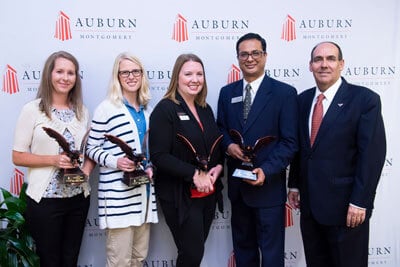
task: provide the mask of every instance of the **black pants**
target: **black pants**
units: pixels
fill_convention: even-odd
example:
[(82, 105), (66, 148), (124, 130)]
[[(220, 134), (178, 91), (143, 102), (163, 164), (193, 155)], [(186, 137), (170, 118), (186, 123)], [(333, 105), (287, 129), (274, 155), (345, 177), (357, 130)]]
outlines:
[(165, 217), (166, 222), (173, 236), (178, 252), (176, 267), (199, 267), (203, 257), (204, 251), (204, 244), (207, 238), (211, 225), (213, 219), (215, 215), (216, 205), (215, 194), (202, 198), (197, 198), (193, 199), (189, 210), (185, 220), (180, 226), (178, 222), (178, 211), (174, 203), (160, 200), (160, 204)]
[(36, 244), (37, 252), (40, 258), (40, 267), (76, 267), (83, 233), (90, 202), (90, 197), (85, 198), (82, 194), (69, 198), (44, 198), (38, 203), (27, 196), (27, 206), (26, 215), (28, 228)]
[(350, 228), (344, 225), (338, 226), (331, 226), (319, 224), (312, 215), (308, 216), (301, 214), (301, 229), (307, 266), (312, 267), (368, 267), (369, 219), (362, 224), (355, 228)]

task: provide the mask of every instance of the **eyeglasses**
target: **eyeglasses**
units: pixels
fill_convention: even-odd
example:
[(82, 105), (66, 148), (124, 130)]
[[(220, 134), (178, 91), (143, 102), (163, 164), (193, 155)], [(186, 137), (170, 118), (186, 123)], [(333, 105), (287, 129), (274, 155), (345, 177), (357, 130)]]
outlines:
[(140, 69), (134, 69), (130, 71), (125, 70), (127, 71), (119, 71), (118, 73), (121, 77), (126, 78), (128, 78), (132, 73), (133, 77), (138, 77), (142, 75), (142, 70)]
[(253, 59), (259, 59), (263, 54), (264, 56), (265, 52), (260, 50), (255, 50), (250, 53), (246, 52), (240, 52), (237, 57), (238, 57), (239, 60), (244, 60), (242, 61), (249, 59), (247, 58), (251, 55)]

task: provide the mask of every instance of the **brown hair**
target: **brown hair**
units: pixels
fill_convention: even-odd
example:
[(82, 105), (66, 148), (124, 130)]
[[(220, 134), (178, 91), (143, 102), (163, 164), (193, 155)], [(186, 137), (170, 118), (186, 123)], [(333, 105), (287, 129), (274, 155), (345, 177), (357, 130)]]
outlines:
[(206, 101), (207, 93), (208, 89), (207, 88), (206, 78), (204, 70), (204, 65), (201, 59), (197, 55), (188, 53), (190, 54), (182, 54), (177, 58), (173, 68), (171, 80), (166, 93), (163, 97), (171, 100), (179, 105), (179, 101), (176, 98), (176, 93), (178, 88), (179, 80), (179, 74), (184, 64), (189, 61), (197, 62), (201, 64), (203, 70), (204, 76), (204, 82), (203, 87), (201, 91), (195, 98), (195, 103), (202, 107), (206, 107), (207, 105)]
[(68, 101), (76, 115), (77, 119), (80, 120), (83, 115), (83, 105), (82, 88), (82, 84), (81, 79), (79, 73), (79, 64), (76, 58), (71, 54), (65, 51), (59, 51), (55, 52), (48, 57), (43, 68), (41, 79), (37, 95), (36, 97), (41, 99), (39, 106), (40, 110), (45, 113), (47, 117), (51, 118), (52, 98), (52, 93), (54, 89), (52, 82), (52, 72), (54, 69), (56, 59), (60, 58), (64, 58), (70, 61), (74, 64), (75, 68), (75, 72), (76, 78), (75, 84), (71, 90), (68, 95)]

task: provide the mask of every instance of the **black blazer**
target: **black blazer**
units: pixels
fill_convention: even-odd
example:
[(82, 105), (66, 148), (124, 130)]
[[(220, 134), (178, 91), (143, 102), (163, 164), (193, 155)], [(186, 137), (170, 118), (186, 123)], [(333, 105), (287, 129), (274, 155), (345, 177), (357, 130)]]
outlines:
[[(177, 99), (180, 103), (179, 105), (168, 99), (162, 99), (155, 107), (150, 117), (149, 136), (149, 148), (151, 161), (156, 166), (157, 172), (155, 183), (155, 187), (156, 195), (163, 200), (174, 202), (179, 209), (180, 215), (184, 216), (185, 210), (190, 206), (190, 188), (193, 182), (193, 176), (196, 169), (196, 161), (193, 152), (177, 136), (178, 133), (186, 137), (194, 147), (198, 154), (205, 155), (209, 155), (213, 143), (221, 134), (217, 126), (212, 110), (209, 105), (205, 108), (196, 105), (197, 111), (203, 127), (203, 131), (181, 96), (177, 93)], [(223, 156), (220, 148), (218, 145), (210, 159), (209, 169), (219, 164), (223, 164)], [(221, 196), (222, 184), (221, 180), (217, 178), (215, 186), (216, 188), (217, 199), (222, 200)]]
[(371, 214), (377, 186), (385, 160), (386, 148), (385, 130), (381, 113), (381, 102), (378, 94), (364, 87), (349, 84), (344, 79), (324, 117), (314, 143), (311, 148), (309, 133), (309, 118), (312, 107), (311, 107), (316, 88), (315, 87), (305, 91), (299, 95), (299, 133), (300, 151), (290, 168), (289, 187), (300, 188), (301, 211), (306, 214), (311, 212), (319, 223), (327, 225), (342, 225), (346, 223), (347, 210), (350, 203), (367, 209), (367, 218)]

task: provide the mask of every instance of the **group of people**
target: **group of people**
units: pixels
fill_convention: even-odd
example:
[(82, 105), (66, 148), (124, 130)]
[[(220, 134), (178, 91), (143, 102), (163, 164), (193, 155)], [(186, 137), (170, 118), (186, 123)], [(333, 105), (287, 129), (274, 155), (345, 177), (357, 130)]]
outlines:
[[(341, 75), (344, 65), (341, 48), (333, 42), (321, 42), (312, 49), (309, 67), (317, 85), (298, 95), (295, 88), (265, 75), (267, 48), (266, 40), (256, 33), (247, 33), (236, 42), (236, 54), (243, 78), (220, 89), (216, 117), (206, 101), (208, 89), (203, 61), (196, 54), (183, 54), (177, 57), (166, 94), (153, 109), (149, 105), (149, 84), (144, 67), (138, 58), (128, 53), (122, 53), (115, 59), (107, 97), (95, 110), (90, 124), (88, 112), (83, 103), (78, 61), (66, 51), (54, 52), (46, 61), (36, 99), (25, 105), (17, 122), (12, 156), (14, 164), (28, 167), (27, 209), (26, 217), (42, 266), (76, 266), (89, 204), (90, 188), (87, 179), (79, 183), (66, 183), (63, 178), (66, 171), (79, 166), (87, 178), (95, 166), (99, 164), (98, 211), (100, 228), (106, 231), (106, 266), (141, 266), (148, 253), (151, 223), (158, 223), (158, 203), (161, 208), (177, 249), (176, 267), (198, 267), (202, 261), (205, 243), (217, 208), (222, 211), (222, 176), (226, 175), (232, 212), (231, 221), (234, 253), (237, 267), (284, 266), (285, 204), (287, 199), (292, 207), (301, 210), (301, 229), (307, 266), (355, 267), (368, 265), (369, 224), (376, 190), (386, 153), (386, 142), (379, 95), (369, 89), (348, 83)], [(84, 161), (76, 162), (42, 128), (52, 128), (63, 136), (72, 150), (81, 149)], [(143, 169), (150, 181), (132, 186), (124, 181), (124, 176), (139, 167)], [(139, 162), (127, 157), (125, 152), (109, 135), (116, 137), (136, 152), (146, 154), (146, 160)], [(251, 175), (237, 175), (245, 168)], [(269, 142), (255, 149), (268, 136)]]

